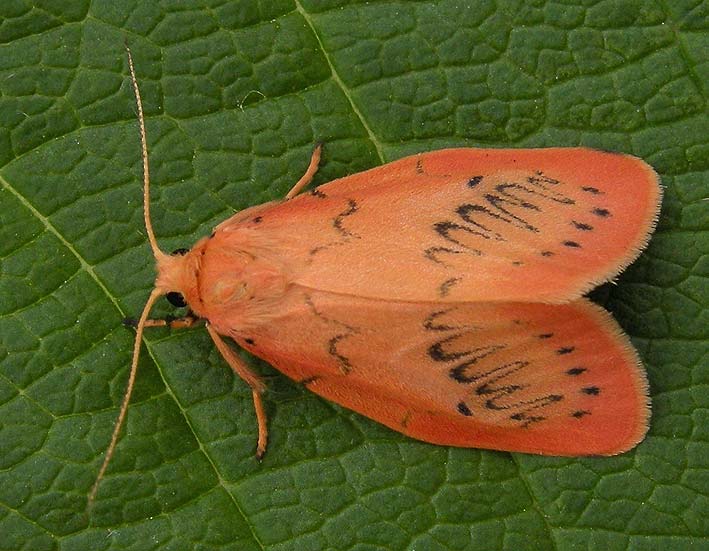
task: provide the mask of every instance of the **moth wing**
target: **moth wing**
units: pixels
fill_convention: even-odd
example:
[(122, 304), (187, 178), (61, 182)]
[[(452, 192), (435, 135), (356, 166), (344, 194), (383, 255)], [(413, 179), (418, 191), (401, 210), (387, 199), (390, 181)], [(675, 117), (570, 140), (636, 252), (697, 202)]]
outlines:
[(265, 324), (231, 335), (243, 346), (317, 394), (416, 439), (437, 444), (566, 456), (618, 454), (631, 448), (641, 440), (647, 429), (649, 412), (646, 379), (635, 352), (613, 319), (602, 309), (583, 298), (564, 305), (508, 303), (451, 304), (384, 302), (293, 288), (278, 315)]
[(272, 250), (297, 283), (314, 289), (381, 299), (456, 301), (518, 301), (563, 302), (580, 296), (598, 284), (614, 277), (639, 254), (649, 238), (658, 212), (660, 197), (659, 179), (650, 166), (634, 157), (582, 148), (518, 149), (514, 150), (454, 149), (419, 154), (331, 182), (287, 201), (270, 204), (237, 214), (216, 230), (234, 234), (238, 241), (254, 243), (254, 255)]

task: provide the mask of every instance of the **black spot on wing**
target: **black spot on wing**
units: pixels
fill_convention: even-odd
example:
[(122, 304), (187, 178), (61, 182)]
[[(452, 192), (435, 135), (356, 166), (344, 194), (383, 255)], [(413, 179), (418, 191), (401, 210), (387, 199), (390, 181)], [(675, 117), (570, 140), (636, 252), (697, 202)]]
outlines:
[(342, 235), (347, 238), (360, 238), (355, 233), (344, 227), (344, 222), (346, 218), (354, 214), (358, 211), (359, 207), (357, 203), (354, 199), (348, 199), (348, 207), (337, 215), (333, 220), (333, 227)]
[(343, 340), (351, 336), (351, 333), (342, 333), (331, 338), (328, 342), (328, 353), (337, 360), (344, 374), (349, 373), (352, 369), (352, 365), (348, 357), (338, 351), (338, 344)]
[(467, 185), (470, 188), (474, 188), (479, 185), (482, 181), (483, 177), (481, 176), (474, 176), (468, 180)]
[(589, 231), (593, 230), (593, 226), (589, 224), (581, 222), (576, 221), (572, 221), (572, 225), (577, 229), (583, 231)]
[[(446, 362), (463, 360), (449, 370), (449, 377), (455, 381), (462, 384), (474, 382), (488, 375), (488, 373), (479, 374), (475, 372), (475, 367), (478, 362), (502, 349), (504, 345), (494, 345), (472, 348), (474, 349), (457, 352), (449, 351), (442, 346), (453, 339), (449, 338), (442, 341), (430, 347), (428, 351), (431, 359), (437, 362)], [(518, 368), (517, 364), (522, 364), (525, 362), (513, 362), (514, 366), (512, 364), (506, 365), (495, 369), (508, 370), (512, 370)], [(458, 339), (458, 334), (453, 337)]]
[(456, 237), (458, 232), (461, 236), (472, 235), (478, 236), (484, 239), (494, 239), (498, 241), (505, 241), (504, 237), (497, 232), (494, 232), (487, 227), (477, 223), (474, 227), (470, 227), (449, 221), (442, 221), (434, 224), (433, 229), (438, 235), (450, 242), (462, 247), (467, 248), (467, 246)]
[(449, 310), (443, 310), (441, 311), (437, 311), (432, 313), (424, 320), (423, 325), (426, 330), (433, 331), (446, 331), (454, 329), (451, 325), (439, 324), (436, 321), (437, 318), (449, 312)]
[(522, 401), (509, 406), (501, 406), (493, 407), (492, 400), (489, 400), (485, 407), (492, 409), (504, 410), (514, 408), (518, 409), (522, 408), (522, 410), (510, 415), (509, 418), (520, 423), (521, 428), (528, 428), (531, 424), (540, 422), (546, 420), (545, 416), (532, 413), (536, 410), (545, 408), (564, 399), (563, 395), (556, 395), (552, 394), (532, 400)]
[(448, 309), (435, 311), (428, 315), (423, 322), (423, 327), (428, 331), (436, 331), (434, 332), (449, 331), (463, 329), (465, 326), (455, 325), (449, 325), (438, 320), (440, 318), (456, 310), (454, 308), (450, 308)]
[(446, 280), (440, 285), (438, 289), (438, 293), (441, 298), (448, 296), (452, 288), (463, 279), (459, 277), (453, 277), (455, 278), (450, 278)]
[(461, 414), (469, 417), (473, 415), (473, 414), (469, 407), (462, 401), (460, 401), (457, 405), (457, 411)]
[[(455, 212), (464, 221), (472, 226), (476, 226), (487, 231), (486, 227), (477, 220), (486, 217), (493, 220), (499, 221), (524, 230), (535, 233), (539, 233), (539, 229), (520, 216), (513, 213), (506, 204), (511, 200), (499, 196), (488, 194), (485, 197), (490, 206), (475, 204), (465, 204), (459, 205)], [(524, 201), (518, 200), (512, 205), (522, 208), (538, 211), (541, 209), (534, 204)], [(494, 233), (499, 236), (499, 233)]]
[(556, 354), (559, 355), (564, 355), (572, 353), (575, 349), (576, 348), (572, 346), (568, 346), (566, 347), (562, 347), (556, 350)]
[(334, 328), (337, 328), (338, 332), (327, 341), (327, 352), (339, 365), (343, 374), (347, 374), (351, 371), (353, 367), (350, 360), (341, 350), (339, 346), (341, 342), (359, 333), (358, 329), (341, 321), (327, 316), (318, 309), (309, 295), (305, 295), (304, 300), (315, 316), (324, 321)]
[(573, 248), (581, 248), (581, 246), (578, 242), (569, 240), (565, 241), (561, 243), (566, 247)]
[(347, 228), (345, 223), (347, 218), (355, 214), (359, 209), (357, 202), (352, 198), (347, 201), (347, 207), (332, 218), (332, 226), (339, 235), (337, 240), (322, 244), (319, 244), (308, 251), (311, 258), (322, 251), (335, 247), (340, 247), (348, 244), (352, 239), (361, 239), (361, 236)]
[(428, 259), (438, 264), (445, 266), (449, 266), (448, 263), (441, 259), (441, 256), (446, 254), (453, 255), (458, 255), (466, 253), (475, 255), (476, 256), (482, 256), (482, 252), (480, 250), (467, 248), (465, 251), (448, 247), (435, 246), (437, 247), (430, 247), (424, 251), (424, 256)]
[(586, 387), (582, 389), (582, 393), (589, 395), (596, 396), (600, 394), (600, 388), (596, 386), (592, 386), (590, 387)]
[(606, 218), (611, 216), (611, 214), (609, 210), (604, 208), (597, 207), (591, 210), (591, 212), (595, 215), (602, 218)]
[(585, 186), (581, 188), (582, 190), (593, 195), (602, 195), (604, 192), (594, 187), (590, 186)]
[(573, 367), (575, 368), (571, 368), (566, 371), (566, 374), (572, 376), (577, 376), (587, 371), (587, 369), (582, 367)]

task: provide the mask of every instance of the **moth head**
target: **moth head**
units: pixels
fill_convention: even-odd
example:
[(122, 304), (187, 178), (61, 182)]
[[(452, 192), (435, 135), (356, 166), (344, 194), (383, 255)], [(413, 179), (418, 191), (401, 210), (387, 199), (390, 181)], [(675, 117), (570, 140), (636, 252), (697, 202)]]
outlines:
[(169, 255), (156, 255), (156, 264), (157, 274), (155, 282), (155, 288), (160, 294), (165, 295), (168, 301), (175, 307), (181, 307), (190, 306), (191, 310), (200, 316), (202, 311), (202, 302), (199, 295), (198, 286), (198, 278), (206, 240), (201, 240), (190, 250), (181, 248), (174, 251)]

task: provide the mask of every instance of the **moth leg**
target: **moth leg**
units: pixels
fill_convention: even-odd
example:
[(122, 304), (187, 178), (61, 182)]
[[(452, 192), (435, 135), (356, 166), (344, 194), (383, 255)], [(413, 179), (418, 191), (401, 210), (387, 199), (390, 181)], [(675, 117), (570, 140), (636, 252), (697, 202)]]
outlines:
[(235, 353), (224, 341), (218, 333), (217, 333), (208, 323), (206, 327), (215, 345), (225, 360), (236, 374), (244, 380), (251, 387), (258, 428), (258, 437), (256, 453), (256, 457), (260, 460), (265, 453), (268, 438), (267, 421), (265, 410), (261, 396), (265, 389), (265, 385), (258, 375), (253, 372)]
[(313, 151), (309, 165), (305, 173), (285, 196), (286, 199), (290, 199), (302, 191), (312, 180), (317, 171), (321, 156), (322, 147), (322, 143), (317, 143)]
[[(176, 318), (169, 316), (163, 319), (148, 319), (145, 323), (144, 327), (168, 327), (172, 329), (182, 329), (191, 327), (202, 319), (198, 317), (191, 311), (184, 316), (179, 318)], [(125, 318), (123, 321), (124, 325), (133, 327), (137, 327), (137, 321), (133, 318)]]

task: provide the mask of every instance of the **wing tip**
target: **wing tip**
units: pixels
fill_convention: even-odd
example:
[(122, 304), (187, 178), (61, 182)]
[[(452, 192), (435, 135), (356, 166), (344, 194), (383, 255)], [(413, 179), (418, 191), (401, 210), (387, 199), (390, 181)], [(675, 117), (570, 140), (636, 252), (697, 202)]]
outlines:
[(630, 264), (634, 262), (647, 247), (659, 221), (661, 212), (662, 202), (664, 192), (661, 179), (659, 175), (650, 164), (638, 157), (627, 154), (618, 154), (631, 161), (644, 171), (648, 184), (648, 192), (649, 198), (642, 225), (626, 256), (613, 271), (611, 269), (609, 275), (602, 281), (609, 281), (615, 278), (627, 268)]
[(582, 297), (603, 283), (611, 282), (618, 278), (632, 263), (636, 261), (649, 244), (659, 222), (661, 212), (664, 190), (660, 176), (651, 165), (639, 157), (625, 153), (609, 151), (591, 148), (579, 148), (591, 151), (622, 158), (632, 163), (638, 169), (642, 171), (648, 184), (648, 199), (642, 223), (638, 227), (638, 231), (633, 240), (629, 245), (626, 253), (621, 259), (614, 262), (603, 272), (587, 281), (573, 293), (565, 296), (563, 300), (552, 299), (547, 302), (552, 303), (568, 302)]
[(645, 367), (637, 351), (631, 342), (629, 337), (610, 313), (602, 307), (585, 298), (580, 302), (596, 317), (601, 325), (608, 330), (621, 350), (632, 370), (635, 394), (638, 398), (637, 410), (634, 422), (627, 435), (614, 445), (605, 450), (592, 454), (599, 456), (613, 456), (625, 453), (633, 449), (645, 439), (650, 427), (650, 420), (652, 412), (649, 381)]

